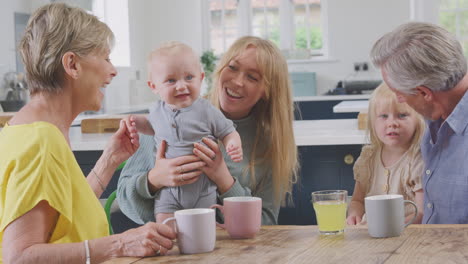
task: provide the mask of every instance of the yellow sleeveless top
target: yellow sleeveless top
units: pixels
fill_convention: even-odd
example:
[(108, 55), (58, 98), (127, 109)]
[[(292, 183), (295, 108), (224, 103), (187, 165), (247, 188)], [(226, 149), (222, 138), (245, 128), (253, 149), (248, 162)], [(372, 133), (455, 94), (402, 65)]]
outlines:
[[(109, 235), (106, 215), (99, 201), (86, 180), (66, 140), (58, 128), (48, 122), (36, 122), (31, 124), (7, 126), (0, 131), (0, 248), (2, 244), (4, 230), (9, 224), (26, 213), (37, 205), (40, 201), (44, 200), (60, 214), (49, 243), (66, 243), (79, 242)], [(0, 250), (0, 263), (2, 263), (2, 255)]]

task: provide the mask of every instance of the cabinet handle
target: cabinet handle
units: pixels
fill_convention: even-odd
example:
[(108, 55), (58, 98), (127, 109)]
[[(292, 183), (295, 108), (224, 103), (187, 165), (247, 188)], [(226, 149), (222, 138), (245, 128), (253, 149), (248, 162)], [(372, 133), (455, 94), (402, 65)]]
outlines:
[(344, 156), (344, 160), (345, 164), (350, 165), (354, 163), (354, 159), (353, 155), (349, 154), (348, 154)]

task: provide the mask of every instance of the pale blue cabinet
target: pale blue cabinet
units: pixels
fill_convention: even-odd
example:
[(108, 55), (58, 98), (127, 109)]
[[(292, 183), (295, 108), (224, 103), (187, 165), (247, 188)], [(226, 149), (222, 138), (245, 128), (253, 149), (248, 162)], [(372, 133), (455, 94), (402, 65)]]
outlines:
[(304, 96), (313, 96), (317, 95), (316, 90), (316, 73), (314, 72), (292, 72), (288, 75), (290, 75), (291, 82), (293, 87), (293, 94), (295, 97)]

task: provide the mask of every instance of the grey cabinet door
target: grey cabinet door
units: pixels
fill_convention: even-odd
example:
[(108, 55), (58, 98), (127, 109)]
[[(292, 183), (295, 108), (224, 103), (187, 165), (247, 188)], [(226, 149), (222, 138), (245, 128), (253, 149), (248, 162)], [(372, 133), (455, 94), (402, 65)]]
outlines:
[[(76, 158), (85, 176), (89, 174), (91, 170), (102, 153), (102, 151), (74, 151), (75, 158)], [(119, 211), (111, 213), (111, 223), (115, 234), (120, 233), (132, 228), (138, 227), (139, 225), (135, 223), (127, 217), (119, 210)], [(120, 175), (120, 169), (114, 173), (114, 174), (105, 191), (100, 198), (103, 199), (107, 198), (113, 191), (117, 189), (118, 180)]]
[[(76, 158), (81, 169), (86, 177), (91, 171), (94, 167), (97, 161), (101, 155), (103, 151), (74, 151), (75, 158)], [(103, 193), (100, 198), (107, 198), (113, 191), (117, 189), (117, 185), (120, 174), (120, 170), (114, 173), (111, 180)]]
[(314, 191), (339, 189), (348, 191), (348, 195), (352, 195), (354, 188), (353, 166), (355, 161), (359, 155), (361, 150), (362, 145), (343, 145), (341, 146), (311, 146), (299, 147), (299, 152), (301, 164), (298, 182), (294, 186), (292, 196), (294, 204), (281, 208), (278, 220), (279, 224), (288, 225), (316, 225), (315, 213), (311, 201), (311, 193)]
[(330, 119), (350, 119), (357, 118), (358, 113), (333, 113), (333, 107), (344, 100), (330, 100), (328, 101), (301, 101), (295, 102), (295, 110), (294, 114), (296, 120), (307, 120)]

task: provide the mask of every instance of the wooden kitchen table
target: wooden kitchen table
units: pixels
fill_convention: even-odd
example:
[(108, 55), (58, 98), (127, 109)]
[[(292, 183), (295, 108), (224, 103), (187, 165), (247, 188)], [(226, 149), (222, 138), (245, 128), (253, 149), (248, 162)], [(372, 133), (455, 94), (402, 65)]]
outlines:
[(260, 232), (254, 239), (234, 240), (223, 230), (218, 229), (216, 246), (213, 252), (193, 255), (179, 255), (178, 249), (174, 247), (167, 256), (163, 256), (144, 258), (118, 258), (105, 262), (122, 264), (133, 263), (141, 264), (150, 263), (217, 263), (226, 264), (233, 263), (237, 264), (254, 263), (359, 263), (468, 263), (468, 225), (411, 225), (398, 237), (381, 239), (371, 238), (368, 234), (366, 227), (347, 227), (344, 235), (332, 236), (319, 236), (316, 226), (263, 226)]

